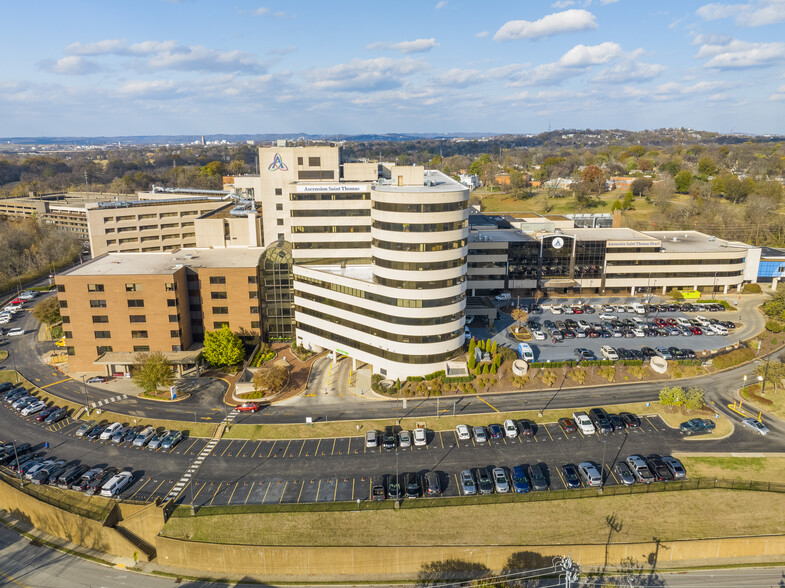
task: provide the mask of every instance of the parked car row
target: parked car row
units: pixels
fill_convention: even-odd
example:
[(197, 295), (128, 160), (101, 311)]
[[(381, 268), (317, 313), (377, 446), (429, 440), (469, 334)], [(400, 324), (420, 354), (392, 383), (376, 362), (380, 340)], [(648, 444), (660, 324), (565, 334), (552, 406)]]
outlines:
[(16, 444), (12, 443), (3, 443), (0, 447), (0, 464), (6, 467), (18, 476), (36, 485), (50, 485), (65, 489), (83, 492), (88, 495), (99, 494), (105, 497), (115, 497), (133, 482), (133, 472), (126, 470), (121, 471), (114, 467), (104, 466), (90, 466), (49, 456), (42, 452), (34, 452), (29, 443)]
[(24, 416), (29, 416), (36, 415), (35, 420), (46, 425), (52, 424), (64, 419), (67, 415), (67, 409), (55, 405), (49, 406), (43, 401), (31, 394), (24, 388), (20, 386), (15, 386), (8, 382), (0, 384), (0, 398), (14, 410)]
[(146, 447), (152, 450), (171, 450), (184, 439), (184, 432), (177, 430), (157, 430), (151, 426), (138, 425), (134, 426), (126, 425), (120, 422), (110, 423), (106, 421), (102, 422), (91, 420), (83, 423), (75, 432), (75, 436), (92, 440), (108, 441), (115, 445), (126, 443), (130, 446), (142, 448)]
[[(461, 495), (484, 495), (496, 493), (527, 493), (531, 491), (545, 491), (551, 487), (551, 476), (547, 463), (517, 465), (511, 468), (497, 467), (463, 469), (457, 477)], [(647, 457), (632, 455), (613, 465), (613, 475), (618, 483), (629, 486), (638, 483), (664, 482), (686, 478), (686, 471), (682, 463), (674, 457), (652, 454)], [(404, 473), (398, 477), (389, 476), (386, 486), (383, 481), (372, 487), (371, 496), (373, 500), (416, 498), (423, 496), (436, 497), (443, 493), (442, 480), (437, 472), (430, 471), (421, 475), (415, 472)], [(591, 461), (584, 461), (577, 464), (570, 463), (557, 467), (566, 489), (604, 486), (607, 480), (601, 470), (603, 466)]]
[(383, 449), (391, 450), (397, 447), (404, 448), (412, 447), (412, 443), (416, 446), (423, 446), (427, 445), (427, 431), (423, 428), (417, 428), (410, 432), (407, 430), (403, 430), (396, 432), (388, 428), (385, 432), (380, 435), (378, 431), (374, 430), (367, 431), (365, 435), (365, 446), (368, 448), (375, 448), (381, 445)]

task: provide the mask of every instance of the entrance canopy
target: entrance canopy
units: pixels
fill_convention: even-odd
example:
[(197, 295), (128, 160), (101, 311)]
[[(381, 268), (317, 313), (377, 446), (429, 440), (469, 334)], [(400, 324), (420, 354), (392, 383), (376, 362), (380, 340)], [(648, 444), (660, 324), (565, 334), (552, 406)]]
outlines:
[[(100, 365), (137, 365), (137, 356), (149, 353), (147, 352), (107, 352), (98, 357), (93, 363)], [(192, 365), (196, 363), (201, 355), (202, 349), (197, 350), (162, 352), (160, 353), (173, 365)]]

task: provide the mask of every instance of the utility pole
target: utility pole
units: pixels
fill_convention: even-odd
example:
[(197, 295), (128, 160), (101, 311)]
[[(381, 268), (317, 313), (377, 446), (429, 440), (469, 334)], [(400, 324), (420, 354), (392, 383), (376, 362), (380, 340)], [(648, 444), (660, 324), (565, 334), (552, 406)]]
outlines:
[(18, 456), (15, 440), (13, 442), (12, 440), (13, 446), (17, 473), (19, 474), (20, 488), (23, 488), (23, 479)]
[(87, 389), (86, 384), (86, 376), (82, 375), (83, 384), (83, 388), (85, 399), (85, 406), (86, 412), (89, 416), (90, 409), (89, 408), (89, 402)]

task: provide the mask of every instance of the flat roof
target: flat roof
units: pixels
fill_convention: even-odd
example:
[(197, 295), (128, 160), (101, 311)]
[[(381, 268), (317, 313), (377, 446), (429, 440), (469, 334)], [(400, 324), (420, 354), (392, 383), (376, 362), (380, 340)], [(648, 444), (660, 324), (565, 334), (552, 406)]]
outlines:
[(695, 231), (650, 231), (645, 234), (661, 240), (661, 245), (666, 251), (687, 252), (697, 253), (700, 252), (716, 252), (731, 249), (747, 249), (753, 246), (738, 242), (731, 243), (727, 241), (702, 233)]
[(649, 241), (656, 240), (659, 238), (628, 228), (612, 228), (567, 228), (561, 230), (563, 234), (575, 236), (578, 240), (585, 241)]
[(317, 265), (295, 266), (300, 268), (313, 270), (323, 272), (334, 275), (366, 282), (373, 283), (373, 273), (371, 264), (364, 264), (360, 265), (349, 265), (342, 267), (339, 265)]
[(518, 219), (535, 219), (546, 220), (546, 218), (541, 215), (534, 212), (521, 212), (519, 213), (507, 213), (510, 217)]
[(257, 265), (264, 248), (239, 247), (210, 249), (204, 248), (185, 248), (168, 252), (146, 252), (108, 253), (70, 269), (59, 273), (59, 275), (83, 276), (104, 275), (171, 275), (183, 266), (194, 268), (251, 268)]
[(761, 248), (761, 259), (768, 258), (781, 258), (785, 257), (785, 249), (775, 248), (765, 246)]
[(384, 183), (377, 182), (374, 187), (375, 190), (387, 192), (434, 192), (457, 191), (467, 191), (468, 188), (445, 174), (437, 170), (424, 170), (424, 182), (428, 182), (433, 185), (424, 184), (408, 185), (399, 186), (390, 180)]
[(536, 240), (531, 234), (523, 233), (516, 229), (493, 229), (481, 230), (471, 231), (469, 245), (484, 242), (530, 242)]
[(545, 215), (546, 220), (559, 221), (570, 221), (571, 219), (565, 216), (561, 215)]

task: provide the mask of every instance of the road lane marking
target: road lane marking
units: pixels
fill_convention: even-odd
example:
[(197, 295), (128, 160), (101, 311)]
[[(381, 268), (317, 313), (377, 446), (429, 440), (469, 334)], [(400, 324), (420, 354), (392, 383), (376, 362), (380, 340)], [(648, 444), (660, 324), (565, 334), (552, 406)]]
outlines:
[(608, 470), (608, 471), (611, 475), (617, 484), (621, 484), (620, 483), (618, 479), (612, 469), (611, 469), (609, 464), (605, 464), (605, 466)]
[(484, 403), (496, 412), (501, 412), (497, 409), (492, 405), (480, 397), (478, 395), (476, 398)]
[(337, 438), (334, 438), (333, 443), (333, 444), (331, 452), (331, 456), (333, 455), (335, 447), (337, 440)]
[(237, 452), (235, 458), (239, 458), (243, 449), (248, 442), (250, 440), (246, 440)]
[(460, 497), (460, 486), (458, 478), (456, 473), (454, 475), (456, 486), (457, 491), (458, 489), (458, 494)]
[(318, 438), (317, 448), (315, 449), (314, 456), (318, 455), (318, 453), (321, 441), (321, 437), (319, 440)]
[(320, 489), (321, 481), (321, 479), (318, 480), (316, 499), (315, 497), (315, 502), (318, 502)]
[(303, 443), (300, 450), (298, 454), (298, 459), (301, 456), (302, 452), (307, 441), (308, 440), (303, 440)]
[(289, 440), (286, 446), (286, 447), (283, 452), (283, 457), (286, 457), (286, 455), (288, 451), (288, 449), (292, 441), (290, 440)]
[(337, 476), (336, 478), (335, 485), (334, 496), (333, 501), (335, 502), (337, 499), (337, 490), (339, 481)]
[(132, 499), (148, 482), (152, 479), (150, 478), (148, 478), (132, 495), (128, 497), (128, 500)]
[(18, 586), (22, 587), (23, 588), (31, 588), (28, 584), (24, 584), (18, 581), (13, 577), (1, 571), (0, 570), (0, 575), (7, 580)]
[(281, 503), (286, 490), (287, 484), (288, 486), (288, 481), (286, 481), (284, 487), (284, 488), (278, 502)]
[(355, 478), (352, 478), (352, 490), (351, 499), (353, 502), (354, 498), (354, 492), (355, 482)]
[(442, 436), (442, 432), (440, 430), (439, 433), (439, 437), (442, 450), (443, 448), (444, 450), (444, 445)]
[(61, 380), (42, 386), (40, 386), (41, 389), (45, 389), (51, 386), (65, 382), (66, 382), (72, 379), (71, 378), (68, 378)]
[(305, 481), (304, 479), (300, 486), (300, 490), (298, 494), (297, 502), (299, 505), (301, 497), (303, 489), (305, 485)]
[(565, 488), (566, 490), (567, 488), (567, 486), (566, 481), (561, 472), (561, 468), (557, 467), (555, 468), (559, 476), (560, 477)]
[(248, 494), (243, 504), (247, 504), (254, 486), (254, 485), (253, 481), (250, 485)]

